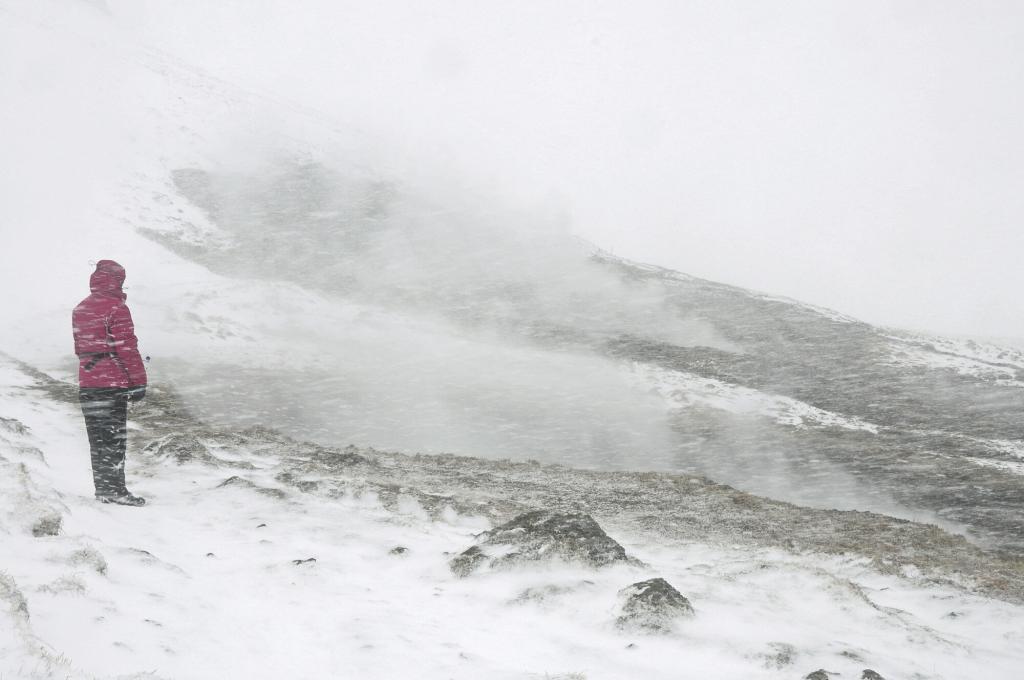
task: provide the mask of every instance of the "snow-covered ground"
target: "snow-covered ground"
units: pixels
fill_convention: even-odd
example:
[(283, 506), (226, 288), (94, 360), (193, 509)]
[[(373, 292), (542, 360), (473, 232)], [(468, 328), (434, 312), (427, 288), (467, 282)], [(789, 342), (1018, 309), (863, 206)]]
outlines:
[(637, 363), (633, 367), (633, 372), (644, 386), (652, 386), (673, 409), (685, 409), (697, 405), (707, 406), (733, 413), (768, 418), (779, 424), (798, 428), (811, 427), (833, 427), (851, 430), (861, 430), (874, 434), (878, 434), (878, 426), (855, 417), (845, 416), (824, 410), (792, 398), (727, 383), (723, 381)]
[(972, 340), (962, 340), (919, 335), (903, 334), (888, 336), (892, 341), (890, 362), (897, 366), (910, 366), (949, 370), (961, 375), (993, 381), (1001, 386), (1024, 387), (1024, 352), (1009, 347), (993, 345)]
[[(821, 668), (855, 678), (869, 666), (888, 678), (1015, 678), (1024, 659), (1021, 607), (918, 580), (916, 568), (906, 567), (902, 575), (881, 575), (858, 556), (830, 557), (698, 542), (651, 544), (626, 534), (613, 536), (647, 565), (596, 569), (557, 563), (457, 578), (446, 562), (490, 524), (485, 519), (448, 510), (433, 518), (411, 496), (387, 509), (370, 493), (345, 496), (292, 492), (277, 481), (281, 460), (246, 450), (218, 451), (226, 466), (186, 463), (140, 451), (136, 440), (129, 463), (129, 487), (151, 499), (144, 509), (98, 505), (91, 497), (87, 444), (76, 407), (28, 388), (32, 381), (6, 361), (0, 373), (0, 399), (4, 409), (0, 456), (5, 487), (0, 499), (3, 580), (0, 584), (0, 673), (3, 677), (316, 678), (676, 678), (680, 673), (701, 678), (795, 678)], [(663, 576), (690, 599), (697, 613), (668, 636), (624, 633), (614, 626), (620, 588), (652, 576)], [(525, 590), (555, 585), (565, 587), (539, 600), (515, 601)], [(255, 484), (220, 485), (236, 472)], [(59, 533), (50, 534), (54, 516), (61, 517)]]

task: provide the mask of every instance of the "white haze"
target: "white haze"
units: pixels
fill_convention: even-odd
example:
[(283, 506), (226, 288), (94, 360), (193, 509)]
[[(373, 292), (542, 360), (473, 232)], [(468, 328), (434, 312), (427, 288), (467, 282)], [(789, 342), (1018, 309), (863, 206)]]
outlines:
[[(546, 174), (518, 175), (502, 144), (487, 148), (467, 129), (462, 147), (446, 145), (442, 136), (399, 130), (382, 111), (357, 107), (366, 92), (341, 78), (321, 96), (350, 100), (347, 110), (324, 115), (293, 105), (285, 95), (257, 95), (261, 83), (286, 89), (287, 62), (269, 65), (259, 51), (225, 64), (249, 30), (263, 35), (268, 56), (293, 32), (288, 27), (300, 14), (270, 2), (247, 14), (243, 3), (191, 4), (109, 3), (109, 15), (89, 4), (44, 1), (40, 4), (6, 3), (3, 48), (14, 105), (1, 110), (12, 169), (3, 186), (4, 273), (12, 291), (3, 350), (71, 379), (68, 307), (84, 295), (90, 260), (113, 256), (127, 265), (130, 300), (155, 383), (179, 387), (204, 419), (268, 424), (300, 437), (408, 450), (543, 459), (605, 468), (686, 469), (727, 474), (729, 469), (688, 459), (664, 402), (623, 366), (585, 351), (587, 342), (599, 343), (608, 330), (738, 352), (704, 323), (667, 314), (658, 287), (623, 284), (579, 260), (586, 247), (568, 235), (579, 219), (570, 200), (534, 195)], [(138, 227), (172, 231), (183, 223), (216, 230), (203, 213), (179, 195), (168, 179), (176, 169), (208, 169), (222, 205), (221, 226), (229, 231), (245, 219), (284, 215), (307, 197), (275, 194), (275, 174), (287, 173), (287, 163), (270, 163), (290, 151), (354, 182), (385, 181), (397, 186), (391, 222), (357, 259), (355, 296), (345, 300), (296, 287), (296, 271), (258, 270), (258, 280), (232, 282), (176, 257), (137, 233)], [(830, 507), (891, 507), (888, 498), (836, 479), (819, 500)], [(433, 95), (409, 89), (389, 115), (432, 119), (440, 132), (453, 121), (427, 115)], [(313, 244), (288, 265), (314, 277), (326, 260), (352, 254)], [(782, 457), (775, 480), (748, 489), (792, 497), (801, 484)], [(543, 343), (553, 322), (569, 319), (584, 341)], [(362, 78), (384, 78), (390, 69), (386, 60), (348, 69)], [(527, 318), (503, 294), (510, 283), (531, 296)], [(350, 123), (357, 113), (375, 122), (379, 135)], [(458, 294), (469, 285), (496, 291), (477, 290), (461, 311)], [(292, 68), (291, 88), (311, 75)], [(377, 38), (365, 36), (340, 45), (367, 45)], [(152, 47), (152, 43), (185, 56), (184, 62)], [(332, 208), (347, 209), (344, 191)], [(230, 82), (210, 77), (224, 68)]]
[(108, 1), (114, 19), (132, 34), (222, 78), (311, 107), (366, 139), (387, 139), (396, 163), (430, 174), (442, 166), (496, 187), (519, 203), (545, 205), (569, 217), (571, 230), (621, 255), (832, 307), (873, 322), (962, 334), (1024, 337), (1016, 292), (1024, 283), (1015, 255), (1023, 250), (1024, 142), (1018, 123), (1024, 116), (1024, 10), (1017, 2), (884, 2), (834, 3), (602, 2), (261, 2), (256, 12), (248, 2)]

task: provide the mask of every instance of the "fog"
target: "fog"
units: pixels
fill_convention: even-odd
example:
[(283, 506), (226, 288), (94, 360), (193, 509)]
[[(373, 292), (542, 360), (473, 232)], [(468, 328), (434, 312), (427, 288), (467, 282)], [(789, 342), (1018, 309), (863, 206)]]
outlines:
[(307, 2), (215, 3), (117, 0), (107, 3), (115, 20), (131, 33), (216, 76), (324, 115), (348, 132), (386, 142), (392, 161), (430, 174), (439, 166), (489, 185), (521, 204), (555, 205), (574, 233), (619, 254), (719, 280), (828, 306), (875, 323), (968, 335), (1024, 337), (1017, 293), (1024, 281), (1015, 254), (1023, 249), (1024, 138), (1017, 122), (1024, 117), (1024, 9), (1016, 2), (885, 2), (833, 3), (601, 2)]
[[(66, 309), (83, 294), (91, 259), (117, 257), (129, 268), (129, 295), (155, 386), (178, 389), (201, 418), (220, 423), (265, 425), (323, 443), (554, 461), (587, 467), (683, 470), (800, 503), (901, 512), (892, 490), (938, 505), (945, 489), (924, 488), (933, 458), (916, 468), (900, 457), (928, 455), (933, 443), (912, 440), (938, 423), (981, 438), (1012, 439), (1014, 395), (952, 375), (947, 386), (925, 367), (891, 371), (890, 340), (867, 327), (720, 286), (595, 261), (598, 250), (828, 306), (874, 321), (997, 336), (1013, 335), (1015, 259), (1018, 161), (1010, 115), (1017, 105), (1013, 9), (992, 7), (966, 22), (956, 6), (755, 4), (413, 3), (99, 1), (66, 5), (44, 0), (38, 13), (12, 11), (9, 70), (0, 73), (17, 95), (3, 112), (15, 172), (5, 191), (3, 228), (22, 242), (3, 255), (16, 280), (35, 282), (12, 301), (12, 327), (35, 329), (4, 336), (5, 351), (47, 369), (68, 357)], [(723, 379), (705, 407), (670, 403), (634, 370), (644, 362)], [(832, 412), (909, 430), (896, 444), (776, 409), (779, 393)], [(760, 392), (752, 412), (737, 407), (736, 385)], [(962, 405), (999, 404), (984, 420)], [(905, 470), (922, 470), (918, 479), (890, 480)]]
[(222, 247), (196, 257), (215, 271), (262, 283), (284, 282), (327, 296), (263, 299), (257, 308), (224, 312), (258, 325), (260, 342), (288, 349), (257, 368), (243, 370), (229, 363), (178, 361), (171, 372), (188, 397), (217, 419), (243, 424), (272, 424), (298, 436), (331, 444), (354, 443), (406, 450), (539, 459), (596, 467), (675, 469), (679, 452), (664, 401), (633, 377), (628, 366), (605, 356), (605, 343), (630, 335), (676, 346), (711, 346), (734, 353), (743, 349), (721, 337), (707, 320), (686, 317), (670, 304), (664, 283), (629, 280), (590, 258), (596, 248), (572, 236), (561, 221), (544, 211), (517, 208), (487, 194), (460, 195), (439, 179), (386, 178), (359, 170), (365, 164), (323, 153), (320, 159), (272, 157), (243, 164), (229, 151), (231, 170), (180, 169), (173, 174), (178, 191), (204, 209), (224, 240)]
[(269, 353), (255, 363), (237, 357), (168, 348), (160, 367), (200, 415), (231, 426), (270, 425), (298, 438), (338, 446), (350, 443), (405, 451), (535, 460), (608, 470), (657, 470), (695, 472), (761, 494), (809, 505), (868, 509), (955, 526), (930, 512), (901, 506), (886, 486), (860, 479), (813, 451), (813, 444), (774, 439), (775, 416), (753, 395), (730, 397), (718, 408), (672, 408), (653, 382), (622, 355), (622, 347), (638, 343), (677, 350), (694, 347), (742, 357), (748, 348), (728, 338), (705, 316), (686, 313), (672, 278), (637, 278), (593, 257), (596, 248), (572, 235), (560, 215), (545, 206), (521, 207), (477, 186), (468, 196), (448, 175), (382, 175), (371, 154), (357, 159), (321, 149), (315, 154), (256, 153), (225, 149), (210, 169), (182, 168), (171, 172), (176, 190), (201, 209), (217, 231), (213, 247), (198, 252), (159, 235), (153, 237), (250, 288), (257, 300), (242, 308), (231, 290), (198, 306), (187, 300), (186, 324), (221, 318), (240, 321)]
[(705, 319), (685, 318), (667, 302), (664, 283), (627, 280), (590, 259), (600, 249), (571, 235), (562, 215), (538, 208), (516, 206), (478, 186), (467, 194), (448, 177), (412, 178), (359, 170), (364, 164), (328, 153), (316, 158), (271, 156), (242, 166), (228, 149), (231, 170), (178, 169), (172, 174), (176, 188), (206, 212), (228, 241), (223, 249), (205, 257), (207, 264), (233, 274), (289, 281), (368, 304), (381, 305), (420, 315), (438, 315), (467, 327), (590, 347), (604, 340), (628, 334), (677, 345), (703, 345), (737, 353), (743, 349), (721, 337)]

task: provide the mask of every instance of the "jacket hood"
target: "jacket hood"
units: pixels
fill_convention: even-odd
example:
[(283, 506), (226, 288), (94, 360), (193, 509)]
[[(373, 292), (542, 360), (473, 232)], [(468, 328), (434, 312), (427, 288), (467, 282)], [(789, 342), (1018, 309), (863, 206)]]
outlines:
[(96, 269), (90, 277), (90, 289), (92, 293), (118, 297), (122, 299), (127, 298), (121, 289), (126, 276), (125, 268), (113, 260), (101, 260), (96, 264)]

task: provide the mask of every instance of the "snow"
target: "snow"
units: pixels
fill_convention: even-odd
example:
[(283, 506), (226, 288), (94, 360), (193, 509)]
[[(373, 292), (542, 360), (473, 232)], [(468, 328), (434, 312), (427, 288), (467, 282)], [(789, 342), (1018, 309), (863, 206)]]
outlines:
[(810, 311), (825, 317), (838, 323), (861, 323), (856, 318), (828, 308), (799, 301), (787, 297), (762, 294), (757, 294), (757, 298), (765, 301), (778, 302)]
[(822, 428), (829, 427), (878, 433), (878, 426), (856, 417), (846, 416), (818, 408), (793, 398), (771, 394), (719, 380), (634, 362), (631, 373), (643, 384), (650, 385), (673, 409), (687, 409), (696, 405), (705, 406), (733, 413), (769, 418), (780, 424), (797, 428), (816, 427)]
[(975, 341), (915, 335), (888, 335), (892, 341), (890, 363), (897, 366), (925, 367), (931, 369), (950, 370), (960, 375), (991, 381), (1010, 387), (1024, 387), (1020, 376), (1024, 375), (1024, 352), (1014, 349)]
[(1019, 462), (995, 460), (985, 458), (967, 457), (967, 460), (979, 465), (992, 468), (1011, 472), (1015, 474), (1024, 475), (1024, 462)]

